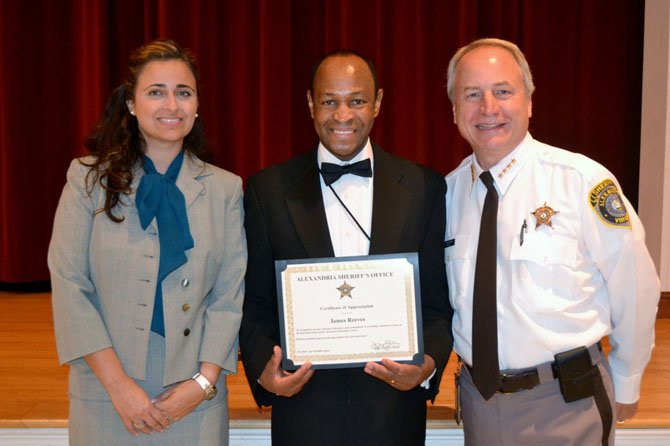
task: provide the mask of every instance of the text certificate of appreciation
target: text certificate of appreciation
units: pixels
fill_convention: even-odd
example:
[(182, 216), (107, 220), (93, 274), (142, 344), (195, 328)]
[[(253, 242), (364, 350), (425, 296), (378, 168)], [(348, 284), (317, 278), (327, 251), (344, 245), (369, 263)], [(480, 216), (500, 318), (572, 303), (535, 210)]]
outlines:
[(423, 347), (418, 256), (415, 252), (398, 254), (312, 259), (284, 260), (275, 262), (280, 323), (281, 345), (283, 352), (282, 365), (285, 370), (292, 370), (309, 361), (314, 368), (360, 367), (367, 362), (388, 358), (397, 362), (419, 364), (423, 363)]

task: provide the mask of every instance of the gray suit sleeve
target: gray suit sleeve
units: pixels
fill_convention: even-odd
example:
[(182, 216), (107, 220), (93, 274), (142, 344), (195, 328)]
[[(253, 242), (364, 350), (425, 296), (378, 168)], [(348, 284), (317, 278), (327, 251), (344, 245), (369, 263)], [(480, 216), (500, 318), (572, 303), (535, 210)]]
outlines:
[(217, 280), (209, 296), (209, 304), (205, 314), (205, 325), (199, 358), (200, 362), (209, 362), (219, 365), (224, 369), (224, 373), (236, 373), (238, 361), (238, 332), (242, 317), (242, 309), (244, 297), (244, 279), (247, 262), (247, 246), (243, 223), (242, 186), (239, 176), (224, 182), (224, 189), (226, 204), (220, 230), (225, 231), (225, 257)]
[(67, 182), (62, 193), (56, 213), (48, 255), (48, 261), (51, 277), (53, 313), (57, 347), (60, 363), (66, 363), (111, 346), (111, 341), (101, 315), (94, 304), (96, 300), (95, 287), (91, 280), (89, 265), (89, 243), (95, 218), (108, 218), (102, 214), (95, 214), (95, 205), (85, 186), (85, 176), (89, 169), (75, 159), (71, 164), (67, 174)]

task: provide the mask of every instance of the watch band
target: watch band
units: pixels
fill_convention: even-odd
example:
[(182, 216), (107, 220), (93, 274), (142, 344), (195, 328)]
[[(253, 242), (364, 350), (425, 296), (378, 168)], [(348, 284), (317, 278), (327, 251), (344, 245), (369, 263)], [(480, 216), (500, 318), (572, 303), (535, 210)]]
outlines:
[(217, 388), (204, 376), (198, 372), (191, 378), (198, 383), (205, 393), (205, 400), (211, 400), (216, 396), (217, 392)]

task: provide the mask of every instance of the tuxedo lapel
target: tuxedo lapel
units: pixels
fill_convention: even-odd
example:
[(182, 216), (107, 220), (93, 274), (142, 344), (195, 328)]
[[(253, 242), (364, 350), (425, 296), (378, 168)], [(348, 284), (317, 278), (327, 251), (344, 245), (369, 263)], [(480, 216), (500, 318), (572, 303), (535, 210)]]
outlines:
[(402, 232), (410, 210), (413, 196), (411, 192), (399, 183), (405, 174), (401, 166), (390, 156), (385, 152), (373, 145), (374, 155), (374, 183), (371, 240), (369, 254), (393, 253), (398, 251), (403, 236)]
[(316, 156), (307, 157), (308, 164), (302, 174), (293, 186), (284, 195), (285, 202), (296, 230), (310, 258), (321, 257), (334, 257), (323, 201), (317, 167)]

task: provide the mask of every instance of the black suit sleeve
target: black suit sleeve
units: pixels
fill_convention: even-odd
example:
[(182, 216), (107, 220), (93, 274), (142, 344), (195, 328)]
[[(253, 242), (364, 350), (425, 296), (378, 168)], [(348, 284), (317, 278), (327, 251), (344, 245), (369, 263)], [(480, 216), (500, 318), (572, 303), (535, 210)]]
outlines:
[(433, 400), (438, 392), (441, 378), (452, 350), (453, 340), (451, 328), (453, 312), (449, 302), (444, 256), (443, 242), (446, 222), (445, 203), (446, 183), (440, 175), (433, 187), (428, 189), (433, 194), (427, 194), (426, 199), (430, 210), (428, 216), (424, 235), (419, 252), (420, 274), (420, 279), (422, 294), (422, 307), (424, 346), (424, 352), (435, 360), (436, 372), (430, 383), (430, 388), (427, 392), (422, 388), (425, 398)]
[(245, 227), (248, 244), (248, 264), (245, 281), (246, 291), (240, 333), (240, 348), (245, 372), (253, 395), (258, 405), (271, 405), (273, 395), (265, 390), (257, 381), (273, 352), (273, 347), (279, 344), (276, 291), (274, 272), (274, 265), (266, 223), (263, 210), (264, 206), (259, 197), (253, 177), (248, 180), (244, 196), (245, 218)]

